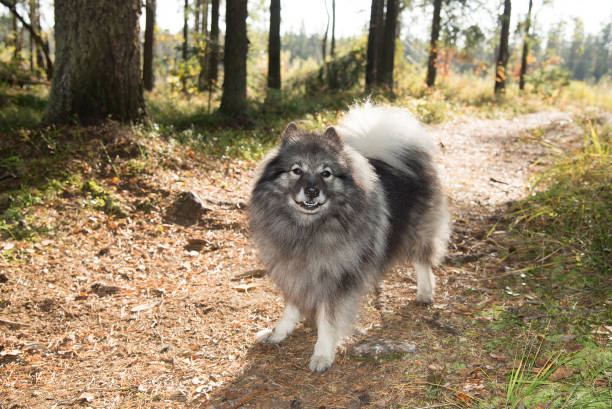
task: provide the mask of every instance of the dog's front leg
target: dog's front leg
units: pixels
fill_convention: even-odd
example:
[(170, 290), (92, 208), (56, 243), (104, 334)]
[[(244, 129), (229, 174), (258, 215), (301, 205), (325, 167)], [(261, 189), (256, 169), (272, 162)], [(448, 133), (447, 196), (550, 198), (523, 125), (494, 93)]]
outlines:
[(278, 343), (284, 340), (292, 332), (299, 322), (301, 318), (301, 314), (299, 310), (295, 305), (288, 303), (286, 306), (281, 319), (274, 329), (266, 329), (259, 331), (256, 335), (256, 341), (260, 343)]
[(332, 321), (332, 317), (330, 315), (329, 307), (325, 305), (321, 305), (318, 309), (316, 315), (316, 320), (318, 335), (313, 354), (309, 363), (309, 369), (314, 372), (325, 372), (332, 364), (335, 357), (335, 351), (338, 340), (338, 330)]
[(435, 277), (432, 271), (431, 265), (427, 263), (419, 262), (415, 262), (414, 265), (416, 271), (417, 277), (417, 291), (416, 302), (424, 304), (428, 304), (432, 303), (434, 298), (435, 282)]

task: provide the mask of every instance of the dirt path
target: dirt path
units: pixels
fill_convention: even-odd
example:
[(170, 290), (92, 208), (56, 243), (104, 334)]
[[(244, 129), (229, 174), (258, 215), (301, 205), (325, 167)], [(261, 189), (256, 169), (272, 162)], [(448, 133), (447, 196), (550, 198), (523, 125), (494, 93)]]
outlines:
[[(273, 408), (426, 406), (435, 402), (445, 402), (444, 395), (430, 396), (430, 383), (445, 383), (447, 389), (485, 398), (500, 391), (489, 388), (487, 379), (502, 378), (509, 362), (494, 358), (499, 351), (484, 341), (496, 336), (488, 326), (473, 327), (479, 313), (495, 302), (500, 290), (494, 280), (482, 280), (505, 269), (495, 261), (496, 240), (484, 238), (492, 215), (505, 209), (504, 203), (525, 197), (528, 179), (550, 143), (562, 147), (577, 130), (568, 114), (554, 112), (525, 115), (511, 120), (466, 120), (444, 124), (431, 129), (443, 146), (440, 155), (443, 178), (452, 199), (455, 229), (449, 262), (439, 273), (439, 292), (434, 306), (425, 307), (414, 304), (415, 282), (407, 268), (397, 268), (385, 282), (378, 310), (371, 299), (365, 303), (360, 332), (340, 352), (335, 365), (323, 375), (312, 375), (305, 367), (315, 341), (314, 330), (300, 326), (293, 337), (278, 346), (253, 345), (255, 331), (273, 324), (282, 308), (276, 291), (266, 278), (251, 277), (235, 280), (236, 274), (260, 268), (247, 236), (243, 206), (252, 169), (251, 164), (195, 162), (143, 176), (136, 185), (117, 189), (127, 202), (135, 203), (146, 198), (158, 200), (150, 213), (138, 212), (118, 221), (92, 209), (83, 208), (70, 190), (39, 208), (39, 217), (56, 222), (57, 236), (36, 243), (8, 241), (0, 244), (0, 250), (11, 253), (10, 261), (0, 261), (0, 408), (52, 408), (84, 406), (104, 408), (160, 407)], [(186, 227), (164, 222), (164, 212), (177, 192), (190, 189), (204, 198), (208, 210), (199, 224)], [(415, 354), (387, 354), (381, 358), (361, 357), (353, 352), (352, 345), (380, 338), (417, 345)]]

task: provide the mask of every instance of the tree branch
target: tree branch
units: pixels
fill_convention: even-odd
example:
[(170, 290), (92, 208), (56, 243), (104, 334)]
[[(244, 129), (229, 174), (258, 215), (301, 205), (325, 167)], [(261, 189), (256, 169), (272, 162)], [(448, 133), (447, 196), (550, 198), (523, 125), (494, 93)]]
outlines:
[(28, 22), (17, 12), (16, 8), (16, 4), (8, 0), (0, 0), (0, 4), (1, 4), (8, 8), (10, 11), (21, 23), (30, 33), (32, 37), (35, 41), (41, 48), (45, 56), (46, 62), (46, 68), (45, 72), (48, 79), (51, 79), (52, 75), (53, 67), (53, 63), (50, 57), (49, 47), (48, 42), (44, 40)]

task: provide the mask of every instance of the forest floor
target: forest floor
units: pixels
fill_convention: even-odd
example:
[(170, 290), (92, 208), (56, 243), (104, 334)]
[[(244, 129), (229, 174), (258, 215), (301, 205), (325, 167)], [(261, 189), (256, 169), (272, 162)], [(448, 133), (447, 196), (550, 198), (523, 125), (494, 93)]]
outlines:
[[(21, 229), (38, 230), (34, 241), (14, 234), (0, 244), (0, 408), (146, 408), (150, 407), (195, 408), (384, 408), (501, 407), (508, 404), (511, 373), (534, 379), (538, 371), (555, 370), (548, 384), (567, 381), (569, 386), (588, 375), (566, 363), (565, 356), (599, 357), (589, 378), (592, 389), (606, 408), (610, 394), (610, 323), (588, 321), (611, 306), (610, 300), (584, 297), (577, 304), (561, 297), (542, 299), (536, 285), (555, 285), (543, 276), (524, 276), (524, 263), (513, 244), (506, 217), (512, 204), (529, 194), (530, 177), (548, 165), (551, 146), (567, 150), (581, 140), (583, 132), (569, 113), (541, 112), (508, 119), (462, 119), (429, 127), (441, 147), (439, 157), (442, 178), (450, 198), (454, 227), (447, 261), (436, 271), (438, 286), (435, 302), (429, 306), (415, 304), (416, 282), (410, 266), (400, 266), (386, 276), (379, 299), (364, 299), (358, 330), (340, 349), (333, 367), (323, 374), (311, 374), (306, 367), (316, 339), (316, 330), (300, 325), (293, 335), (279, 345), (255, 345), (255, 332), (273, 325), (282, 312), (282, 299), (272, 283), (262, 273), (246, 227), (246, 205), (254, 163), (236, 160), (209, 159), (181, 146), (148, 142), (149, 162), (140, 159), (139, 148), (127, 129), (110, 123), (81, 131), (101, 144), (106, 154), (101, 158), (76, 157), (66, 166), (81, 178), (80, 184), (62, 184), (57, 193), (33, 203), (30, 218), (22, 221)], [(170, 209), (180, 192), (196, 192), (207, 208), (196, 221), (174, 219)], [(390, 339), (417, 346), (415, 352), (359, 355), (354, 346)], [(529, 407), (553, 407), (560, 389), (552, 389)], [(531, 373), (517, 371), (521, 358), (532, 359)], [(587, 332), (575, 333), (570, 320), (582, 320)], [(533, 260), (545, 265), (546, 254)]]

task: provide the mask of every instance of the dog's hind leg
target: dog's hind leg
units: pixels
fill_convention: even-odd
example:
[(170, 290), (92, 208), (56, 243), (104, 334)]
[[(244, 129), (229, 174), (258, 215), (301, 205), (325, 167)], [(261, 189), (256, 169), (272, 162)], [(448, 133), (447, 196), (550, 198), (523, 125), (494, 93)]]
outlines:
[(414, 262), (414, 267), (416, 271), (417, 279), (417, 292), (416, 301), (425, 304), (429, 304), (433, 302), (434, 293), (435, 285), (435, 277), (433, 274), (431, 266), (429, 263), (418, 262)]
[(260, 343), (278, 343), (284, 340), (295, 329), (301, 318), (301, 314), (299, 310), (295, 305), (288, 303), (286, 306), (281, 319), (274, 329), (266, 329), (259, 331), (256, 335), (256, 341)]

